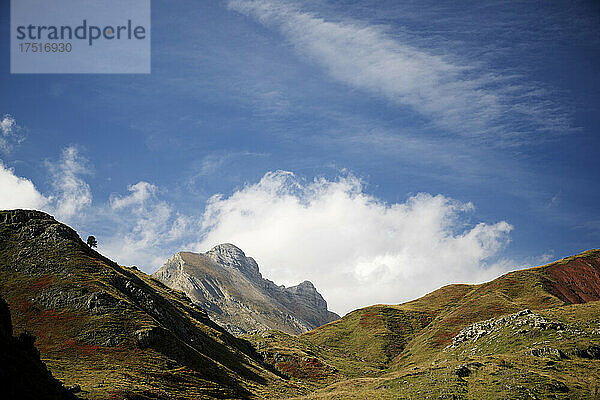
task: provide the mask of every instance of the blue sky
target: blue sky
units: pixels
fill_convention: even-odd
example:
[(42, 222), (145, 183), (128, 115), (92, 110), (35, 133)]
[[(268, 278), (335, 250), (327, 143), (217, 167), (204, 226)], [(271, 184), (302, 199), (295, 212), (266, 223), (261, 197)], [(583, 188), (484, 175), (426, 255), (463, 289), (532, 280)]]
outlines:
[[(0, 208), (24, 207), (45, 209), (76, 228), (81, 235), (96, 234), (102, 251), (121, 263), (136, 264), (151, 273), (171, 254), (182, 249), (204, 251), (221, 241), (233, 242), (259, 261), (264, 274), (278, 283), (291, 284), (310, 278), (338, 313), (376, 302), (400, 303), (449, 282), (486, 280), (509, 269), (540, 263), (600, 246), (599, 136), (600, 118), (600, 8), (596, 2), (418, 1), (219, 1), (213, 2), (152, 0), (152, 73), (148, 75), (10, 75), (8, 1), (0, 5), (0, 73), (2, 133), (0, 144)], [(358, 285), (362, 288), (351, 301), (346, 293)]]

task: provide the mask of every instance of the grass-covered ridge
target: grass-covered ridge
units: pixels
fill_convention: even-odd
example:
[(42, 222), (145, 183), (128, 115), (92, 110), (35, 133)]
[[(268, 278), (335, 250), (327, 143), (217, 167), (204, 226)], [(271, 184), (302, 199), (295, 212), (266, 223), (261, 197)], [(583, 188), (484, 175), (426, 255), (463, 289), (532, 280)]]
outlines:
[[(308, 350), (336, 370), (326, 379), (312, 380), (322, 387), (309, 398), (385, 399), (412, 398), (599, 398), (597, 378), (600, 368), (600, 361), (593, 359), (594, 350), (600, 341), (600, 250), (591, 250), (544, 266), (511, 272), (487, 283), (476, 285), (448, 285), (418, 299), (399, 305), (376, 305), (353, 311), (341, 319), (297, 337), (275, 335), (269, 339), (256, 336), (250, 339), (266, 354), (284, 349), (286, 353), (301, 356)], [(456, 347), (451, 347), (454, 337), (471, 324), (519, 312), (524, 309), (531, 309), (537, 315), (561, 322), (569, 328), (562, 331), (508, 326)], [(556, 349), (571, 356), (560, 360), (552, 359)], [(468, 375), (460, 376), (461, 367), (466, 368)]]

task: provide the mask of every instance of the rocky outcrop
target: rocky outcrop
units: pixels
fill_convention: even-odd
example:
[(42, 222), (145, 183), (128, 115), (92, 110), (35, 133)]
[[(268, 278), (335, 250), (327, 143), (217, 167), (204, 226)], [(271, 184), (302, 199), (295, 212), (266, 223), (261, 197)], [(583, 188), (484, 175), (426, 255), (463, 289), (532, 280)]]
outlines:
[(275, 329), (294, 334), (302, 333), (340, 318), (337, 314), (327, 310), (327, 303), (319, 293), (311, 282), (305, 281), (296, 286), (290, 287), (280, 286), (262, 277), (258, 265), (254, 259), (246, 256), (242, 250), (231, 244), (220, 244), (204, 254), (185, 252), (177, 253), (164, 264), (153, 276), (174, 289), (184, 291), (193, 301), (208, 312), (211, 318), (231, 332), (238, 335), (250, 332)]
[(555, 321), (548, 321), (543, 317), (533, 313), (528, 309), (525, 309), (516, 313), (497, 318), (475, 323), (466, 327), (457, 334), (453, 339), (452, 347), (457, 347), (462, 343), (470, 341), (476, 341), (482, 337), (506, 327), (508, 327), (519, 334), (523, 334), (527, 333), (531, 330), (549, 330), (562, 331), (566, 329), (563, 323)]
[(163, 330), (159, 327), (149, 327), (151, 328), (146, 328), (135, 331), (134, 334), (136, 340), (136, 344), (143, 349), (151, 346), (159, 341), (163, 335)]

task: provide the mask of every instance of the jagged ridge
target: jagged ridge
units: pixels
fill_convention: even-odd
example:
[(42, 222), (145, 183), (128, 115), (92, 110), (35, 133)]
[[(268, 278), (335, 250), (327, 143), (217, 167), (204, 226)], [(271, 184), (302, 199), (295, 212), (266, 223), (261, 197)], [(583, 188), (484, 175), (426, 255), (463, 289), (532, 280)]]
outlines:
[(153, 276), (172, 288), (184, 291), (197, 304), (206, 310), (212, 318), (233, 333), (237, 335), (259, 330), (276, 329), (295, 334), (305, 332), (339, 318), (337, 314), (327, 310), (327, 304), (311, 282), (305, 281), (296, 286), (290, 287), (279, 286), (269, 280), (263, 278), (254, 259), (246, 256), (242, 250), (231, 244), (220, 244), (204, 254), (185, 252), (177, 253), (164, 264)]

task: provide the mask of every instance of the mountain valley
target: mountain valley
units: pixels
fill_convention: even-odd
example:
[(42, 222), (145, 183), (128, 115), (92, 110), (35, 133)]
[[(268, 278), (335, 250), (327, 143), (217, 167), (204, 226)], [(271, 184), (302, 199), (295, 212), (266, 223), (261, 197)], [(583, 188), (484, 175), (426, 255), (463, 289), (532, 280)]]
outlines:
[[(600, 398), (600, 250), (590, 250), (543, 266), (511, 272), (485, 284), (450, 284), (415, 300), (397, 305), (372, 305), (351, 312), (339, 319), (327, 310), (326, 302), (308, 282), (286, 289), (262, 278), (255, 262), (232, 244), (220, 245), (205, 254), (177, 253), (152, 277), (132, 267), (120, 266), (87, 246), (74, 230), (37, 210), (0, 211), (0, 295), (10, 307), (10, 314), (0, 306), (0, 340), (15, 355), (0, 357), (0, 377), (10, 370), (57, 390), (44, 398), (116, 399), (314, 399), (530, 398), (547, 399)], [(23, 391), (20, 398), (43, 398)], [(226, 315), (239, 313), (245, 324)]]

